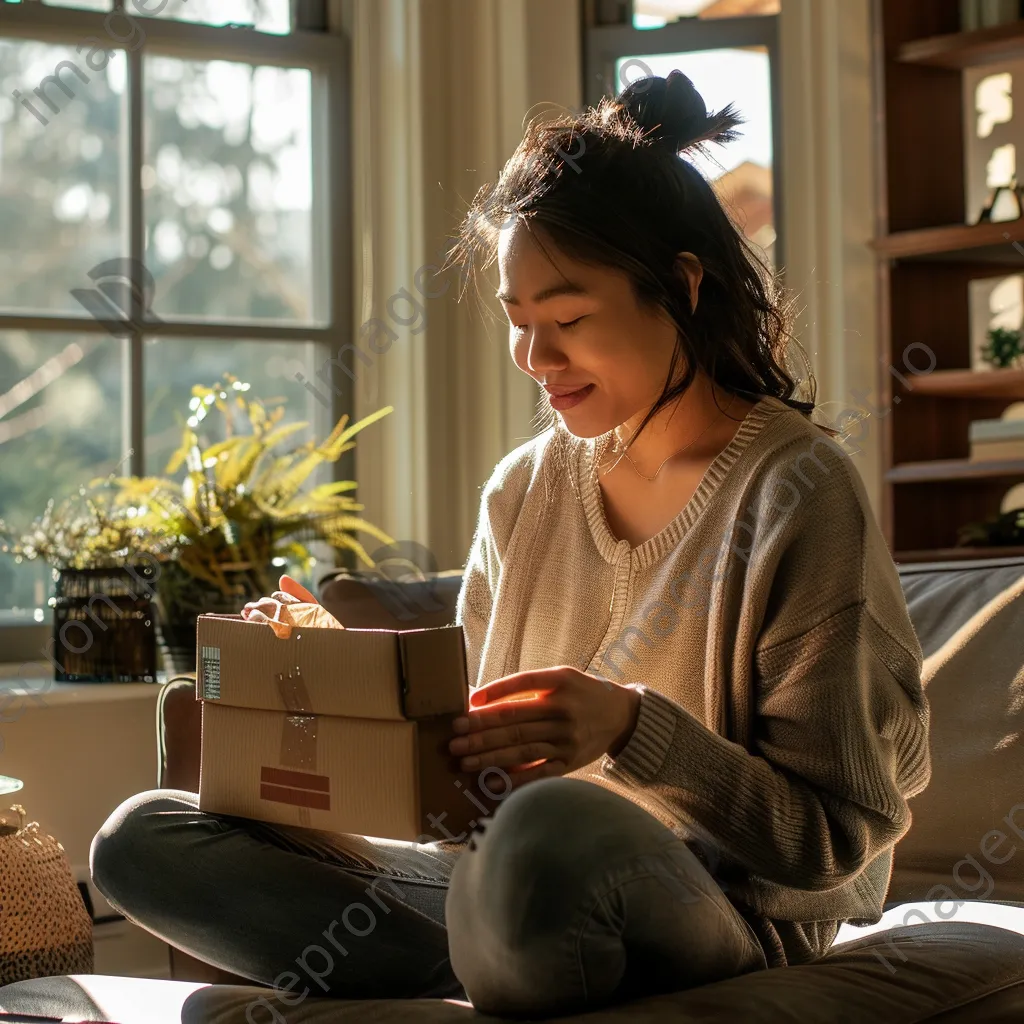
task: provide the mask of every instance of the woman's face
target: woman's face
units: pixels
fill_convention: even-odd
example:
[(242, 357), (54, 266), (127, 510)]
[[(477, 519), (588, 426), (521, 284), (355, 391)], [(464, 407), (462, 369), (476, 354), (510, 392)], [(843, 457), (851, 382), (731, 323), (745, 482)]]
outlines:
[(516, 366), (543, 386), (569, 432), (578, 437), (596, 437), (637, 417), (642, 418), (660, 395), (667, 376), (676, 339), (676, 327), (665, 314), (640, 307), (625, 274), (608, 268), (586, 265), (566, 258), (545, 238), (547, 255), (521, 221), (500, 232), (498, 259), (500, 285), (498, 294), (510, 322), (510, 350)]

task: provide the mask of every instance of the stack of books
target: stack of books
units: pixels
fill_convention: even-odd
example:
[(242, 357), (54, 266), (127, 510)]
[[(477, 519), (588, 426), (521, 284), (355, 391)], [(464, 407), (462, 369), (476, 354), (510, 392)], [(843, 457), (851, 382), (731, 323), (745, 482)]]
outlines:
[(982, 420), (971, 422), (969, 427), (970, 447), (970, 461), (991, 461), (995, 460), (1024, 459), (1024, 418), (1020, 419), (1005, 419)]

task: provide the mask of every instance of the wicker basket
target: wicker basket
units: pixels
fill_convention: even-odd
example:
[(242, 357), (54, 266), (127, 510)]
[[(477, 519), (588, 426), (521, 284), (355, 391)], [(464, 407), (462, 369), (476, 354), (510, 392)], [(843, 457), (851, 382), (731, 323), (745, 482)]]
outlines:
[(0, 815), (0, 985), (37, 977), (93, 973), (92, 923), (75, 882), (61, 845), (52, 837), (41, 833), (37, 822), (24, 824), (24, 809), (16, 804), (11, 810), (17, 814), (19, 821), (15, 826)]

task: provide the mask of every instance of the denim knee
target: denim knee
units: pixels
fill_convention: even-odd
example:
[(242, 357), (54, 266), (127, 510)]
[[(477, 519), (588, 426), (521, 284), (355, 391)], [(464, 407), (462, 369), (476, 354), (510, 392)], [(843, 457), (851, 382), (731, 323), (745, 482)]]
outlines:
[(124, 898), (134, 890), (139, 875), (154, 877), (159, 875), (167, 858), (178, 859), (169, 848), (165, 836), (158, 835), (159, 813), (164, 811), (195, 812), (195, 806), (175, 791), (158, 790), (140, 793), (122, 802), (111, 814), (92, 840), (89, 856), (90, 872), (94, 883), (111, 904), (124, 912)]
[(514, 791), (503, 802), (454, 869), (448, 901), (458, 915), (463, 908), (510, 949), (528, 945), (546, 931), (560, 932), (593, 885), (593, 875), (606, 871), (610, 864), (648, 851), (652, 841), (670, 841), (671, 833), (640, 808), (593, 783), (565, 777), (539, 780)]

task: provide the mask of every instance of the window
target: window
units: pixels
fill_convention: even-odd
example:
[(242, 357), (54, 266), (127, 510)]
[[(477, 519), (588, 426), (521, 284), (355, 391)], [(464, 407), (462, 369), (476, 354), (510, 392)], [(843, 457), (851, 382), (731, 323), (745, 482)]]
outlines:
[(651, 74), (663, 77), (676, 68), (691, 78), (710, 110), (719, 110), (732, 101), (745, 119), (740, 137), (725, 147), (712, 146), (714, 163), (695, 155), (694, 162), (712, 182), (738, 229), (762, 250), (770, 265), (782, 266), (782, 240), (778, 234), (781, 206), (781, 170), (776, 144), (780, 131), (778, 44), (778, 16), (781, 0), (636, 0), (611, 6), (612, 23), (601, 23), (599, 17), (586, 28), (586, 100), (593, 104), (603, 95), (616, 95), (632, 81)]
[[(161, 473), (179, 438), (179, 420), (195, 383), (212, 384), (227, 371), (249, 382), (255, 395), (286, 398), (289, 419), (309, 421), (319, 433), (350, 407), (351, 372), (335, 360), (332, 378), (323, 367), (348, 337), (348, 214), (344, 171), (346, 72), (343, 39), (326, 30), (326, 0), (48, 0), (26, 4), (0, 0), (0, 518), (17, 529), (92, 479), (114, 472)], [(47, 567), (0, 557), (0, 662), (12, 660), (34, 623), (48, 623), (52, 577)], [(336, 471), (351, 476), (351, 455)]]

